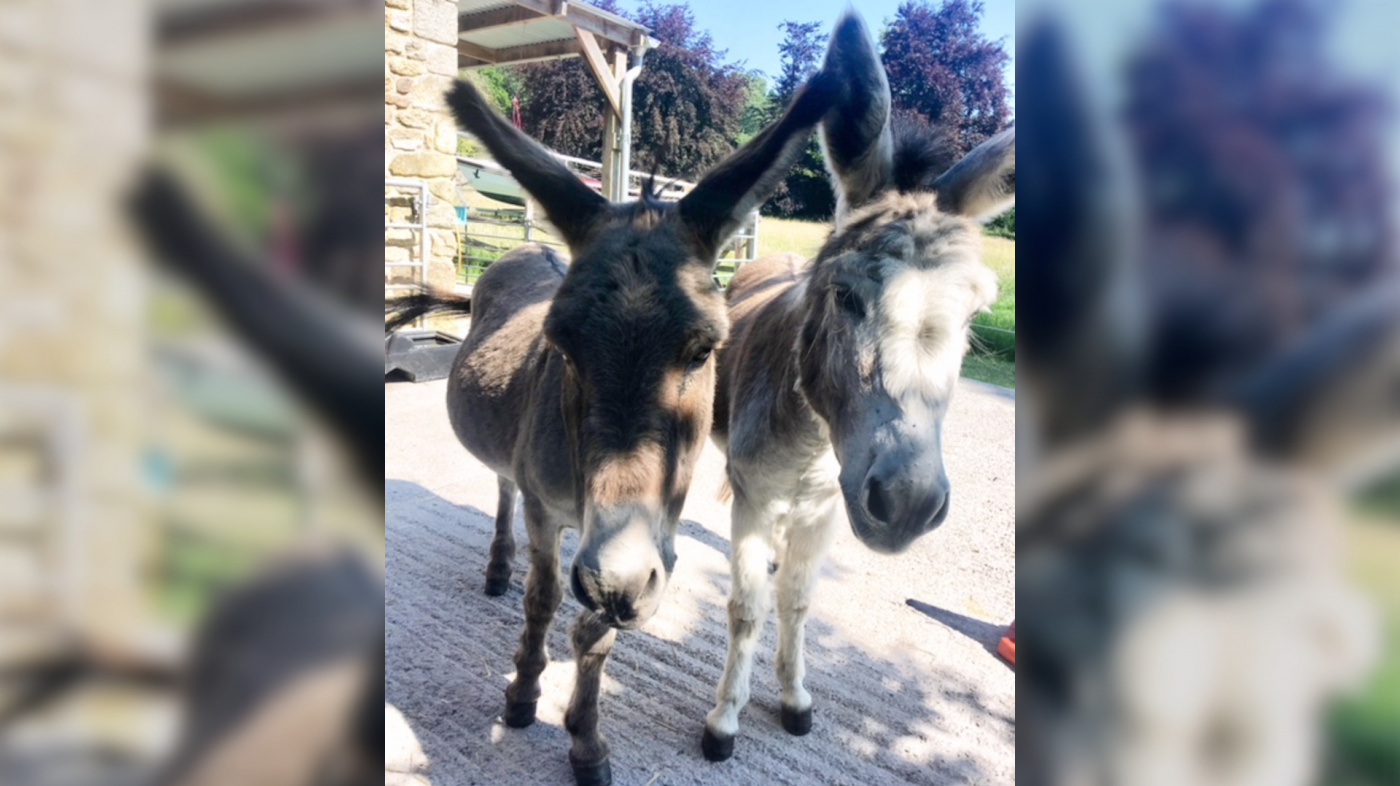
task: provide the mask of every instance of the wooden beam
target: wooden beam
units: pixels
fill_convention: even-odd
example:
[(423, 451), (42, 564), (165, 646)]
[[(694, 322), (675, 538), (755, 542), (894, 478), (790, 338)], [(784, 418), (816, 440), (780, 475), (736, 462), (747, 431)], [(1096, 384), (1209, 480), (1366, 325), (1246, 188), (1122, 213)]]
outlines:
[(619, 87), (594, 35), (588, 31), (575, 27), (575, 33), (581, 46), (582, 54), (602, 89), (615, 115), (621, 117), (622, 111), (619, 94)]
[(504, 65), (511, 65), (580, 55), (581, 49), (578, 39), (563, 39), (494, 50), (464, 41), (458, 41), (458, 54), (486, 63)]
[(463, 55), (488, 64), (494, 64), (500, 62), (497, 51), (463, 40), (458, 40), (457, 47), (459, 54)]
[(241, 3), (231, 3), (157, 14), (155, 25), (155, 38), (158, 46), (171, 47), (220, 38), (255, 34), (271, 30), (279, 30), (294, 24), (359, 15), (368, 16), (375, 13), (375, 7), (366, 0), (248, 0)]
[(515, 5), (534, 11), (541, 15), (565, 19), (577, 28), (585, 30), (600, 38), (628, 47), (640, 45), (645, 37), (645, 33), (641, 30), (619, 24), (587, 9), (558, 0), (512, 0)]
[(304, 115), (351, 106), (364, 106), (376, 92), (382, 97), (382, 85), (359, 78), (272, 92), (268, 91), (251, 96), (223, 97), (168, 79), (158, 79), (154, 87), (157, 125), (163, 129), (196, 126), (215, 123), (260, 121), (274, 116), (300, 113)]
[(459, 17), (459, 34), (463, 34), (518, 25), (546, 17), (531, 9), (517, 6), (508, 6), (489, 10), (464, 14)]

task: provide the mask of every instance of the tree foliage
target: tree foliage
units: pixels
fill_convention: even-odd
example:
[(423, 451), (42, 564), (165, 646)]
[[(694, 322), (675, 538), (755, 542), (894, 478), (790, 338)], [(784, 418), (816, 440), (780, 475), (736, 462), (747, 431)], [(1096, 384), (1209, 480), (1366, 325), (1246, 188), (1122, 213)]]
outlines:
[[(820, 220), (830, 217), (834, 210), (835, 200), (825, 170), (820, 146), (814, 134), (809, 140), (803, 153), (764, 207), (765, 214), (787, 217)], [(768, 99), (768, 121), (776, 120), (803, 83), (819, 68), (826, 46), (826, 37), (820, 22), (785, 21), (778, 26), (785, 36), (779, 47), (781, 58), (781, 72)]]
[(1298, 0), (1268, 0), (1244, 11), (1193, 5), (1169, 6), (1156, 20), (1150, 36), (1127, 65), (1126, 120), (1145, 193), (1148, 274), (1164, 285), (1154, 288), (1159, 387), (1173, 394), (1185, 394), (1237, 373), (1286, 344), (1322, 316), (1396, 271), (1391, 218), (1394, 203), (1388, 179), (1387, 98), (1382, 91), (1345, 73), (1328, 48), (1329, 6)]
[(1001, 40), (989, 41), (977, 29), (985, 8), (980, 0), (945, 0), (936, 9), (925, 0), (907, 0), (899, 6), (894, 19), (883, 34), (884, 62), (887, 69), (895, 112), (919, 116), (937, 128), (949, 130), (957, 152), (962, 155), (1002, 129), (1008, 123), (1007, 91), (1002, 72), (1009, 59)]
[(768, 122), (772, 112), (769, 97), (768, 82), (763, 73), (755, 69), (747, 73), (748, 82), (746, 87), (744, 108), (741, 114), (738, 142), (743, 144), (757, 134)]
[(773, 97), (777, 112), (788, 104), (796, 91), (819, 66), (825, 49), (825, 36), (819, 22), (800, 23), (788, 20), (781, 23), (778, 29), (784, 33), (784, 41), (778, 46), (781, 57), (781, 72), (774, 86)]
[[(698, 29), (684, 0), (673, 5), (647, 1), (635, 13), (625, 14), (613, 0), (600, 0), (593, 4), (649, 27), (661, 47), (649, 52), (633, 92), (633, 168), (689, 179), (697, 178), (780, 114), (802, 83), (819, 67), (827, 41), (820, 22), (782, 22), (781, 71), (770, 87), (761, 75), (728, 62), (707, 32)], [(954, 148), (964, 152), (1005, 126), (1008, 114), (1002, 67), (1008, 59), (1000, 41), (989, 42), (977, 31), (983, 4), (977, 0), (946, 0), (935, 10), (924, 0), (907, 0), (882, 36), (897, 120), (927, 125), (955, 137)], [(606, 99), (582, 58), (572, 58), (511, 68), (480, 69), (475, 78), (501, 110), (508, 113), (510, 95), (520, 96), (524, 131), (562, 154), (601, 160)], [(834, 197), (825, 172), (819, 145), (814, 138), (764, 210), (771, 214), (812, 219), (828, 219), (834, 208)]]
[[(649, 52), (633, 90), (633, 169), (653, 169), (666, 175), (694, 179), (732, 151), (740, 134), (751, 77), (736, 65), (725, 62), (725, 51), (716, 49), (709, 34), (696, 28), (693, 15), (685, 4), (665, 5), (648, 2), (631, 15), (623, 14), (611, 0), (594, 4), (649, 27), (661, 46)], [(561, 153), (596, 160), (601, 160), (604, 112), (608, 111), (605, 97), (585, 63), (579, 57), (519, 67), (522, 97), (522, 121), (526, 132)]]
[(1015, 240), (1015, 209), (1014, 207), (988, 222), (985, 228), (986, 233), (992, 236)]
[(650, 169), (693, 180), (731, 153), (739, 132), (749, 78), (737, 65), (724, 62), (726, 51), (715, 49), (709, 32), (696, 30), (693, 14), (685, 4), (665, 5), (646, 3), (635, 14), (636, 21), (650, 28), (662, 45), (647, 55), (645, 66), (634, 88), (634, 159), (641, 169)]
[(521, 90), (520, 100), (523, 130), (532, 137), (558, 152), (592, 160), (601, 160), (604, 112), (609, 111), (606, 97), (581, 57), (514, 67), (520, 78)]

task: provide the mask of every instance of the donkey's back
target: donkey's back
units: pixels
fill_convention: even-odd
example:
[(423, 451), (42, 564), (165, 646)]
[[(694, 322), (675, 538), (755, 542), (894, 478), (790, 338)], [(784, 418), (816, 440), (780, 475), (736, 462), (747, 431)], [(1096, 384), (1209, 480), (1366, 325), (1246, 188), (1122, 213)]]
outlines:
[(454, 361), (448, 383), (447, 400), (450, 422), (459, 440), (475, 456), (498, 474), (513, 479), (512, 463), (521, 425), (541, 363), (543, 323), (553, 296), (567, 271), (567, 259), (552, 249), (533, 243), (518, 247), (499, 258), (484, 272), (472, 290), (472, 325)]
[[(751, 340), (750, 335), (780, 328), (777, 309), (763, 321), (772, 323), (756, 331), (754, 325), (765, 308), (799, 281), (810, 261), (795, 253), (780, 253), (767, 256), (741, 266), (729, 283), (726, 294), (731, 326), (731, 338), (719, 351), (718, 375), (711, 437), (720, 448), (727, 449), (730, 422), (730, 406), (732, 388), (741, 377), (738, 366), (755, 351), (763, 351), (765, 342)], [(758, 360), (759, 370), (782, 367), (768, 365)]]

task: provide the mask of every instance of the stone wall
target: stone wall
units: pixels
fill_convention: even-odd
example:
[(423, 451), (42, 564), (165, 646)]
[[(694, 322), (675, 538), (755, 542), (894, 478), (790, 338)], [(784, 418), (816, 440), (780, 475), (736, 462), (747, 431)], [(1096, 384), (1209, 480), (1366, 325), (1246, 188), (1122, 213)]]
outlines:
[[(79, 629), (97, 646), (119, 651), (127, 645), (144, 599), (139, 572), (150, 552), (148, 514), (139, 474), (144, 437), (142, 383), (148, 376), (143, 343), (145, 266), (120, 209), (148, 143), (147, 51), (149, 33), (145, 3), (137, 0), (90, 3), (77, 0), (25, 0), (6, 4), (0, 31), (0, 141), (0, 256), (0, 500), (0, 596)], [(17, 655), (11, 648), (24, 639), (0, 629), (0, 662)]]
[[(426, 181), (433, 198), (429, 215), (430, 237), (429, 284), (450, 289), (455, 281), (453, 258), (456, 243), (454, 206), (459, 201), (452, 183), (455, 172), (456, 127), (443, 99), (457, 72), (458, 13), (456, 0), (385, 0), (385, 176)], [(407, 261), (417, 255), (418, 237), (413, 230), (386, 230), (386, 262)], [(394, 221), (408, 220), (409, 201), (397, 198), (386, 203), (386, 214)]]

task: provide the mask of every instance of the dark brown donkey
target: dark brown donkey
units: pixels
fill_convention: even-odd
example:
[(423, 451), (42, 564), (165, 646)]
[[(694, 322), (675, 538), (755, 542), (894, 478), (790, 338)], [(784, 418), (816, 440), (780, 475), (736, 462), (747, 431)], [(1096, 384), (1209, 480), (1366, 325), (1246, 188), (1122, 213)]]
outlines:
[[(813, 81), (795, 99), (785, 115), (711, 172), (682, 201), (667, 204), (645, 195), (638, 203), (612, 204), (592, 191), (545, 150), (503, 120), (470, 85), (459, 82), (447, 97), (460, 125), (474, 133), (537, 201), (570, 247), (573, 263), (538, 245), (525, 245), (503, 256), (483, 274), (472, 293), (472, 326), (453, 365), (446, 394), (450, 419), (461, 444), (499, 475), (499, 502), (486, 586), (488, 594), (502, 594), (508, 585), (515, 548), (511, 530), (515, 490), (522, 495), (531, 556), (525, 596), (526, 628), (516, 657), (517, 675), (506, 691), (505, 723), (519, 728), (534, 722), (548, 628), (563, 596), (559, 572), (561, 533), (566, 526), (582, 530), (570, 576), (573, 594), (584, 607), (571, 633), (579, 671), (565, 721), (573, 740), (569, 760), (579, 785), (610, 783), (607, 745), (599, 732), (597, 707), (601, 672), (618, 630), (637, 628), (656, 612), (675, 560), (674, 535), (695, 464), (710, 428), (715, 379), (713, 351), (729, 332), (724, 300), (711, 278), (718, 250), (740, 223), (775, 187), (832, 101), (826, 81)], [(388, 305), (390, 330), (426, 313), (464, 310), (461, 297), (420, 294)]]

